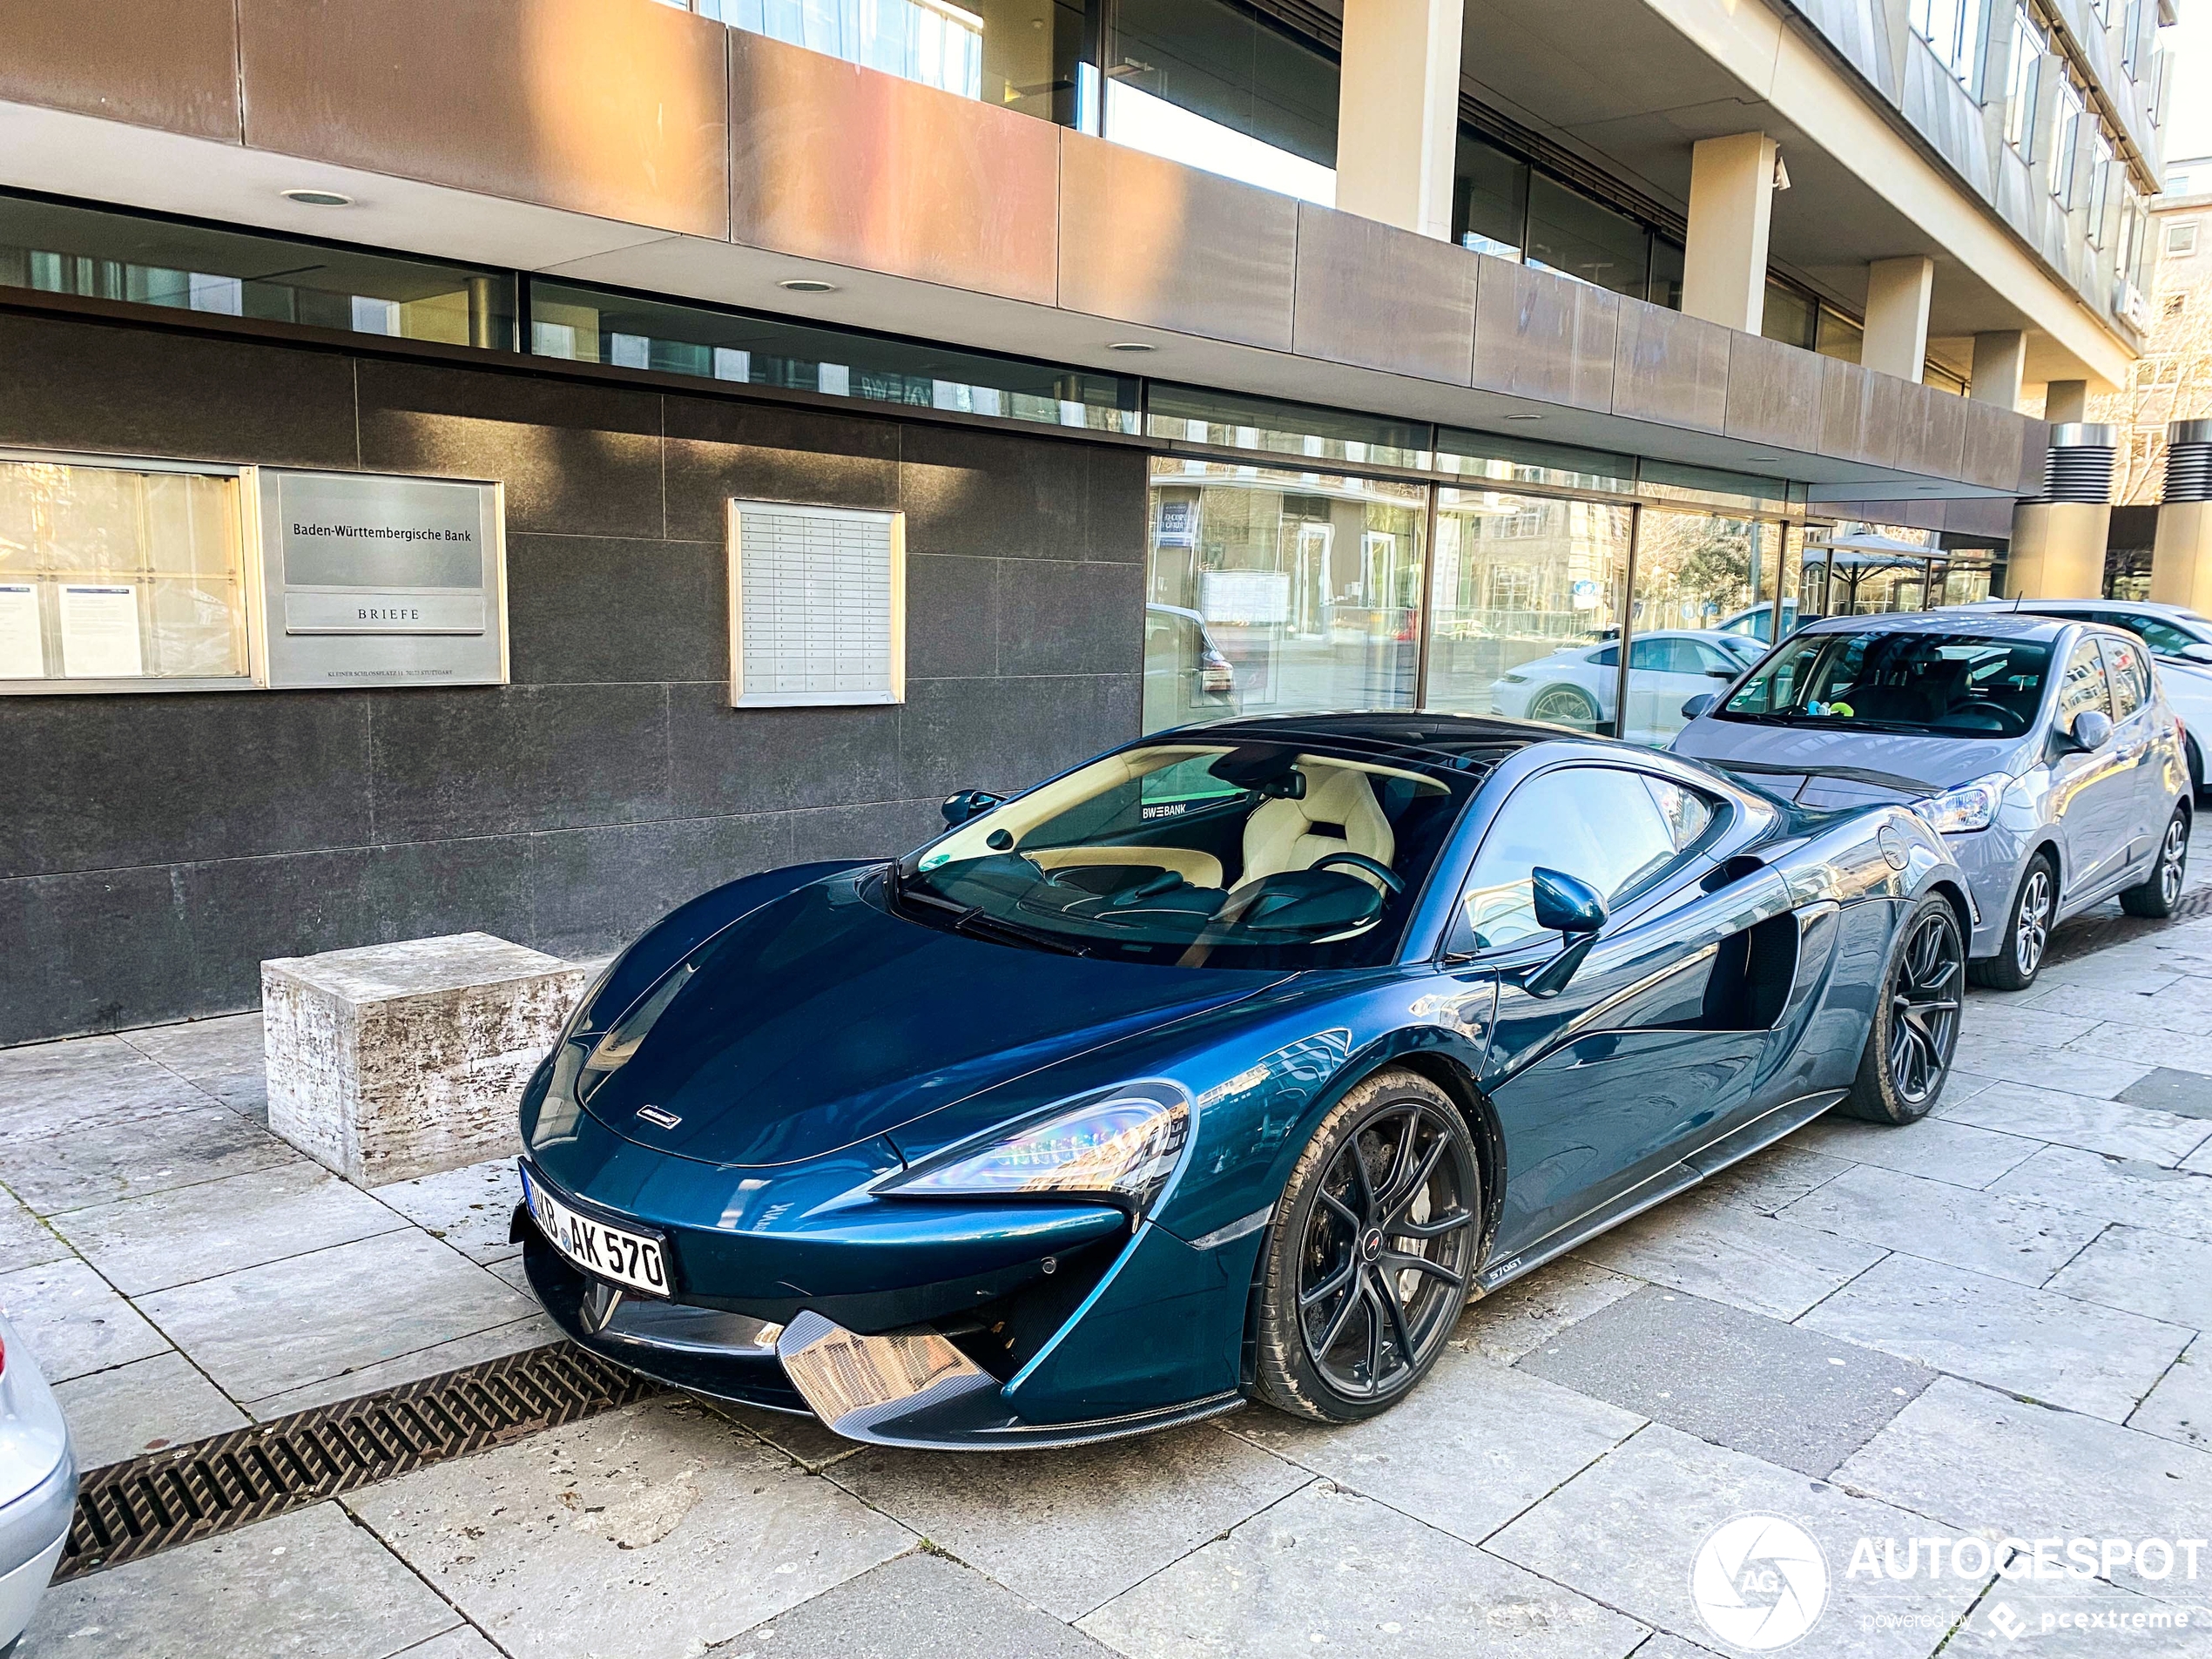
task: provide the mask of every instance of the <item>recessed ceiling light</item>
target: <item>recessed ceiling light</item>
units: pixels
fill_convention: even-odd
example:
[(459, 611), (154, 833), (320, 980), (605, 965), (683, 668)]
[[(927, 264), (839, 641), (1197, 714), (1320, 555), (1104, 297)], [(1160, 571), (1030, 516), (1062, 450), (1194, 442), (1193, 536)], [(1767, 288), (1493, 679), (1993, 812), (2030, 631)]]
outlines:
[(1539, 421), (1545, 418), (1541, 414), (1510, 414), (1501, 418), (1507, 421), (1521, 422)]
[(1156, 349), (1155, 346), (1147, 342), (1133, 341), (1109, 341), (1106, 348), (1111, 351), (1122, 353), (1150, 353)]
[(781, 280), (778, 286), (787, 291), (801, 293), (824, 293), (836, 291), (836, 285), (822, 280), (811, 278), (795, 278)]
[(1760, 455), (1745, 457), (1748, 463), (1780, 463), (1783, 458), (1779, 455)]
[(298, 204), (318, 206), (347, 206), (354, 205), (354, 198), (344, 193), (323, 189), (302, 187), (284, 190), (280, 193), (286, 199)]

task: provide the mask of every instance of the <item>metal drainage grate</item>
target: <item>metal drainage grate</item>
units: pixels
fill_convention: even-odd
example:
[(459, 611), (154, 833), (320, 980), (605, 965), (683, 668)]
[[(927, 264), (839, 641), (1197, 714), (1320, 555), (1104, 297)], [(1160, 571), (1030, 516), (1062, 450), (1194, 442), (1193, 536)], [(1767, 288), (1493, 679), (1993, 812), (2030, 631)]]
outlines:
[(2188, 891), (2180, 898), (2170, 920), (2156, 920), (2130, 916), (2113, 907), (2108, 914), (2102, 909), (2062, 925), (2054, 932), (2044, 961), (2047, 967), (2074, 960), (2161, 930), (2175, 922), (2212, 917), (2212, 885)]
[(516, 1354), (93, 1471), (85, 1477), (57, 1581), (195, 1541), (423, 1467), (592, 1416), (664, 1392), (664, 1388), (565, 1342)]

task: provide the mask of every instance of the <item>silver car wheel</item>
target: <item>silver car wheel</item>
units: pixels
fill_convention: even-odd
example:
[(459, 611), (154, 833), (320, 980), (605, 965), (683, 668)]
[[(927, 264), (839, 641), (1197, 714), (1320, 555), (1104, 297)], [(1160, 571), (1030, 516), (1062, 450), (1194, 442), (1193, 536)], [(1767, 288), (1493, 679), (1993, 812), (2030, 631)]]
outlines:
[(2032, 977), (2037, 970), (2047, 941), (2052, 906), (2051, 884), (2047, 867), (2040, 860), (2032, 867), (2022, 888), (2016, 925), (2016, 962), (2022, 977)]
[(2159, 870), (2159, 882), (2161, 899), (2169, 907), (2178, 900), (2183, 884), (2188, 848), (2187, 826), (2182, 816), (2177, 814), (2169, 823), (2161, 850)]

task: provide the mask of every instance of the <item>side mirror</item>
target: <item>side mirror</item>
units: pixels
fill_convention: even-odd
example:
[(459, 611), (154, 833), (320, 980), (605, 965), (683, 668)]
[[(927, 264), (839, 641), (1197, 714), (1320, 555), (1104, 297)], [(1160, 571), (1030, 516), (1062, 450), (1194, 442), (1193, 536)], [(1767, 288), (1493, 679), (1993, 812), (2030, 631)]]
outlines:
[(1697, 718), (1710, 711), (1720, 700), (1717, 695), (1713, 693), (1703, 693), (1689, 698), (1681, 706), (1680, 712), (1683, 718), (1687, 720)]
[(947, 826), (956, 826), (989, 811), (1003, 801), (1004, 797), (989, 792), (972, 788), (959, 792), (948, 798), (941, 805), (941, 813)]
[(2212, 643), (2195, 642), (2182, 648), (2177, 654), (2182, 659), (2195, 664), (2212, 665)]
[(2084, 710), (2075, 717), (2065, 732), (2065, 747), (2071, 752), (2089, 752), (2101, 748), (2112, 738), (2113, 725), (2110, 718), (2099, 710)]
[(1533, 997), (1548, 998), (1562, 992), (1592, 948), (1607, 916), (1600, 896), (1583, 881), (1558, 871), (1539, 867), (1531, 872), (1534, 919), (1540, 927), (1560, 932), (1567, 941), (1562, 950), (1527, 980), (1525, 988)]
[(1733, 682), (1739, 671), (1732, 668), (1716, 667), (1705, 670), (1707, 677), (1726, 682)]

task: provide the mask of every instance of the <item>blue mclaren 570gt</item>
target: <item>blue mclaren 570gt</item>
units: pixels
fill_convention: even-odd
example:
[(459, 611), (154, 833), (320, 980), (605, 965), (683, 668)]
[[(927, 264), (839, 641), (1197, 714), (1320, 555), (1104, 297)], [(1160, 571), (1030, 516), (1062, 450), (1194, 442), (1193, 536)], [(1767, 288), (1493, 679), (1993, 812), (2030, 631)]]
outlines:
[(1349, 1421), (1384, 1411), (1420, 1382), (1468, 1303), (1833, 1109), (1891, 1125), (1923, 1117), (1942, 1090), (1956, 1041), (1972, 900), (1939, 837), (1903, 807), (1807, 813), (1692, 761), (1545, 727), (1447, 715), (1340, 714), (1234, 719), (1145, 738), (1010, 798), (966, 791), (946, 804), (947, 832), (900, 860), (805, 865), (738, 880), (685, 904), (644, 933), (592, 988), (522, 1101), (525, 1202), (514, 1222), (537, 1296), (577, 1342), (627, 1367), (705, 1394), (804, 1413), (857, 1440), (953, 1449), (1082, 1443), (1193, 1420), (1256, 1400), (1315, 1420)]

